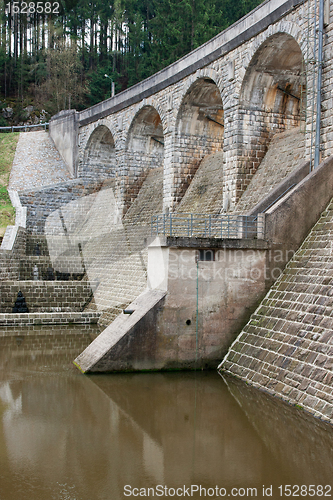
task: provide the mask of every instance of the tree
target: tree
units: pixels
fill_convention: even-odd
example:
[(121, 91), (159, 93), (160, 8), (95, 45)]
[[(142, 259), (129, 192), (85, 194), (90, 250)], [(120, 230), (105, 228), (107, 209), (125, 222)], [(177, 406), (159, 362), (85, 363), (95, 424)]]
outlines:
[(81, 82), (80, 72), (81, 68), (81, 64), (78, 53), (76, 43), (67, 44), (65, 40), (60, 36), (55, 36), (54, 48), (48, 50), (48, 62), (49, 74), (46, 80), (39, 88), (39, 99), (43, 101), (48, 101), (48, 107), (50, 112), (58, 112), (63, 109), (70, 109), (74, 106), (79, 107), (82, 102), (87, 89)]

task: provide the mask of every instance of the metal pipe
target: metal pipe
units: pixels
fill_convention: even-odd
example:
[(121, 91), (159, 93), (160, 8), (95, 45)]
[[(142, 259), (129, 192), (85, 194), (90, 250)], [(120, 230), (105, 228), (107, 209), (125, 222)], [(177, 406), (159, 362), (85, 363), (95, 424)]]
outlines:
[(219, 125), (224, 128), (224, 124), (221, 123), (213, 118), (209, 115), (206, 115), (206, 118), (211, 121)]
[(320, 142), (321, 120), (321, 100), (322, 78), (323, 52), (323, 40), (324, 18), (324, 0), (319, 0), (319, 20), (318, 33), (319, 37), (318, 42), (318, 71), (317, 90), (316, 123), (315, 149), (314, 164), (314, 169), (319, 165), (320, 155)]
[(277, 89), (289, 96), (299, 101), (300, 101), (300, 97), (298, 97), (285, 90), (279, 86), (278, 85)]
[(151, 136), (151, 139), (155, 141), (164, 146), (164, 142), (153, 136)]

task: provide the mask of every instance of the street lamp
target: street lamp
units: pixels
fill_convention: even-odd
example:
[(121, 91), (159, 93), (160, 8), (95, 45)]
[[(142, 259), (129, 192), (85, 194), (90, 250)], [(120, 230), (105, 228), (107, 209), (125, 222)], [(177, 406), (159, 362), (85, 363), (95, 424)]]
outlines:
[(115, 93), (115, 84), (112, 79), (111, 77), (106, 74), (104, 76), (107, 78), (109, 78), (111, 83), (111, 97), (114, 97)]

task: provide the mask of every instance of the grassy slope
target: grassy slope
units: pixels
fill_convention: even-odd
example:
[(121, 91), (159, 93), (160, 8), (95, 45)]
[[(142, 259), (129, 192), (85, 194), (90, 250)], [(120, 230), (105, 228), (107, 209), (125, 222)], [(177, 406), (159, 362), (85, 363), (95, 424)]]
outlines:
[(3, 235), (8, 224), (14, 224), (15, 218), (15, 210), (12, 206), (6, 189), (8, 185), (10, 173), (13, 161), (19, 134), (20, 133), (0, 133), (0, 239)]

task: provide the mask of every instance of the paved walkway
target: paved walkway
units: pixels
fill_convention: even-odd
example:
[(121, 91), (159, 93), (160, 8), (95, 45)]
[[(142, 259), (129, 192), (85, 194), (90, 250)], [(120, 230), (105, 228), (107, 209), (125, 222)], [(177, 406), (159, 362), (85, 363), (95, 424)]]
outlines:
[(18, 190), (29, 190), (61, 182), (70, 180), (72, 177), (49, 136), (47, 132), (43, 131), (37, 131), (35, 132), (28, 132), (20, 133), (9, 181), (9, 189)]

